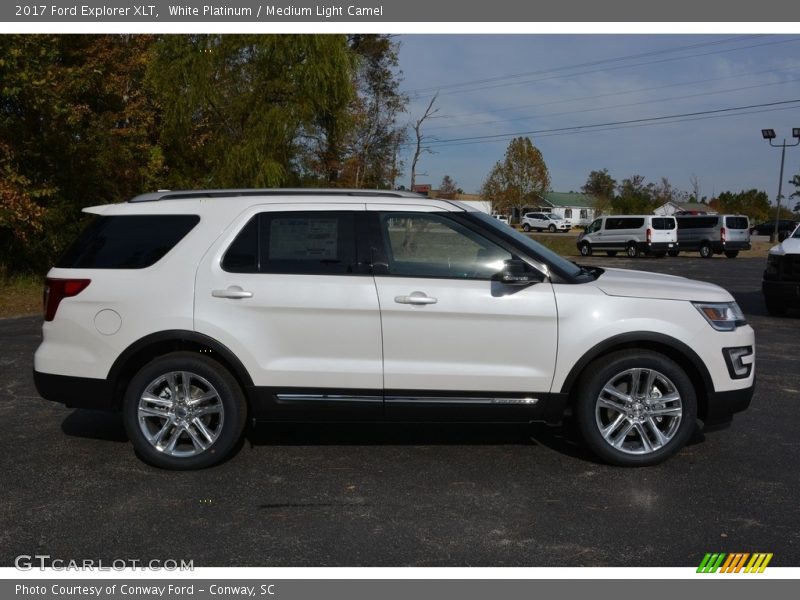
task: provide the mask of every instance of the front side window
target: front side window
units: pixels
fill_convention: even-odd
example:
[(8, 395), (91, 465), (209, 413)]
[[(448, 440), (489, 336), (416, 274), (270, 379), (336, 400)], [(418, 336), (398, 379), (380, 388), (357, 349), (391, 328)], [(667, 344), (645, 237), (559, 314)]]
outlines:
[(339, 211), (295, 211), (289, 212), (268, 212), (255, 215), (240, 232), (223, 257), (222, 268), (228, 272), (335, 275), (355, 273), (355, 252), (354, 213)]
[(586, 233), (592, 233), (596, 232), (600, 230), (602, 223), (602, 219), (598, 219), (594, 221), (586, 228)]
[(513, 258), (510, 253), (466, 227), (444, 216), (427, 213), (383, 213), (379, 219), (387, 258), (386, 274), (395, 276), (470, 279), (489, 279), (503, 269), (504, 261)]

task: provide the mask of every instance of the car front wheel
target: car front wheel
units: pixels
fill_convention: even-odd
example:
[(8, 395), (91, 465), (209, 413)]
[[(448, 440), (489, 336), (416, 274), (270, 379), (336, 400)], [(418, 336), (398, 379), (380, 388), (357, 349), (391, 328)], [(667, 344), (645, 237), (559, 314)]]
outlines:
[(621, 466), (648, 466), (660, 463), (678, 452), (687, 442), (696, 428), (696, 395), (690, 379), (679, 365), (667, 357), (654, 352), (642, 350), (624, 350), (595, 361), (586, 371), (579, 384), (575, 407), (577, 422), (584, 440), (591, 450), (606, 462)]
[(554, 233), (556, 230), (556, 226), (552, 224), (550, 226), (549, 224), (548, 230), (550, 233)]
[(581, 243), (579, 248), (581, 256), (591, 256), (592, 254), (592, 249), (590, 244), (586, 242), (582, 242), (584, 243)]
[(531, 229), (530, 225), (526, 223), (527, 224), (524, 224), (522, 228), (526, 233), (531, 231)]
[(167, 469), (188, 470), (209, 467), (225, 459), (240, 440), (246, 420), (246, 404), (241, 388), (231, 374), (214, 361), (190, 352), (176, 352), (155, 359), (143, 367), (133, 378), (128, 386), (123, 403), (123, 417), (126, 430), (139, 456), (148, 463)]

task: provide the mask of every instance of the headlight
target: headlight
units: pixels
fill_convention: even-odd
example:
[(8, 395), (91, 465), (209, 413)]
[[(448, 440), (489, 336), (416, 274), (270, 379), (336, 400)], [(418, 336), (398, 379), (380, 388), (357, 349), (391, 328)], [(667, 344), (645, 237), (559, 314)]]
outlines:
[(713, 328), (720, 331), (733, 331), (738, 327), (746, 324), (745, 318), (741, 310), (736, 302), (720, 303), (711, 303), (693, 302), (693, 304)]

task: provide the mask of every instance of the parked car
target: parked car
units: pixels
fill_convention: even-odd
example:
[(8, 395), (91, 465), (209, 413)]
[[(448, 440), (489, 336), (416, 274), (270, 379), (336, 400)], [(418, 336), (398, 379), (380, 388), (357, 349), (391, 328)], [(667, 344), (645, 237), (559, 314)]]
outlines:
[(492, 214), (493, 218), (497, 219), (498, 221), (507, 225), (510, 225), (510, 219), (508, 216), (500, 214)]
[[(772, 235), (775, 230), (775, 220), (764, 222), (750, 228), (750, 235)], [(778, 220), (778, 233), (791, 233), (796, 228), (798, 224), (796, 221), (785, 219)]]
[(615, 256), (619, 251), (623, 251), (633, 259), (642, 253), (662, 257), (666, 256), (667, 252), (676, 252), (678, 247), (676, 219), (671, 216), (637, 215), (611, 215), (597, 218), (577, 237), (576, 245), (582, 256), (590, 256), (596, 250), (604, 250), (608, 256)]
[(677, 453), (694, 433), (698, 417), (708, 425), (726, 422), (749, 405), (754, 387), (754, 333), (731, 295), (718, 286), (673, 276), (625, 270), (580, 267), (484, 213), (459, 202), (424, 198), (404, 192), (349, 190), (206, 190), (144, 194), (124, 203), (86, 208), (95, 218), (47, 274), (42, 341), (34, 356), (34, 381), (41, 396), (77, 408), (121, 411), (127, 434), (141, 459), (169, 469), (196, 469), (219, 463), (235, 450), (247, 423), (258, 421), (542, 421), (557, 425), (568, 412), (574, 417), (587, 445), (606, 462), (626, 466), (654, 465)]
[(775, 316), (784, 316), (791, 307), (800, 307), (800, 227), (796, 227), (794, 231), (779, 244), (770, 249), (767, 260), (767, 264), (763, 276), (762, 291), (769, 314)]
[[(715, 254), (724, 254), (729, 258), (735, 258), (741, 250), (747, 250), (751, 249), (748, 217), (741, 215), (699, 215), (695, 216), (677, 216), (678, 230), (678, 241), (680, 245), (680, 251), (697, 250), (702, 258), (711, 258)], [(677, 251), (669, 255), (678, 255)]]
[(571, 228), (571, 223), (565, 220), (547, 213), (526, 213), (521, 220), (522, 229), (526, 232), (533, 230), (540, 232), (546, 230), (552, 233), (557, 232), (568, 232)]

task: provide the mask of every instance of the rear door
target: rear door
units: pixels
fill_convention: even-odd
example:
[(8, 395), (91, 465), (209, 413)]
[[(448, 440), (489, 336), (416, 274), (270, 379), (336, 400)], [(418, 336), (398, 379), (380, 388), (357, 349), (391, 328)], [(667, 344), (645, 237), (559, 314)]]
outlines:
[(726, 216), (724, 225), (726, 229), (725, 242), (744, 243), (749, 242), (750, 237), (749, 230), (749, 222), (747, 216)]
[(368, 205), (375, 235), (375, 283), (380, 301), (383, 341), (385, 402), (386, 415), (391, 418), (474, 419), (525, 419), (551, 385), (555, 363), (557, 335), (557, 312), (552, 284), (547, 280), (522, 288), (512, 288), (490, 279), (514, 255), (450, 212), (445, 214), (428, 207)]
[(359, 220), (366, 217), (364, 204), (328, 204), (268, 205), (252, 208), (235, 221), (200, 264), (196, 278), (195, 307), (195, 329), (225, 344), (244, 364), (256, 385), (257, 412), (270, 418), (365, 417), (382, 417), (382, 367), (381, 330), (377, 292), (368, 266), (358, 256), (355, 234)]

